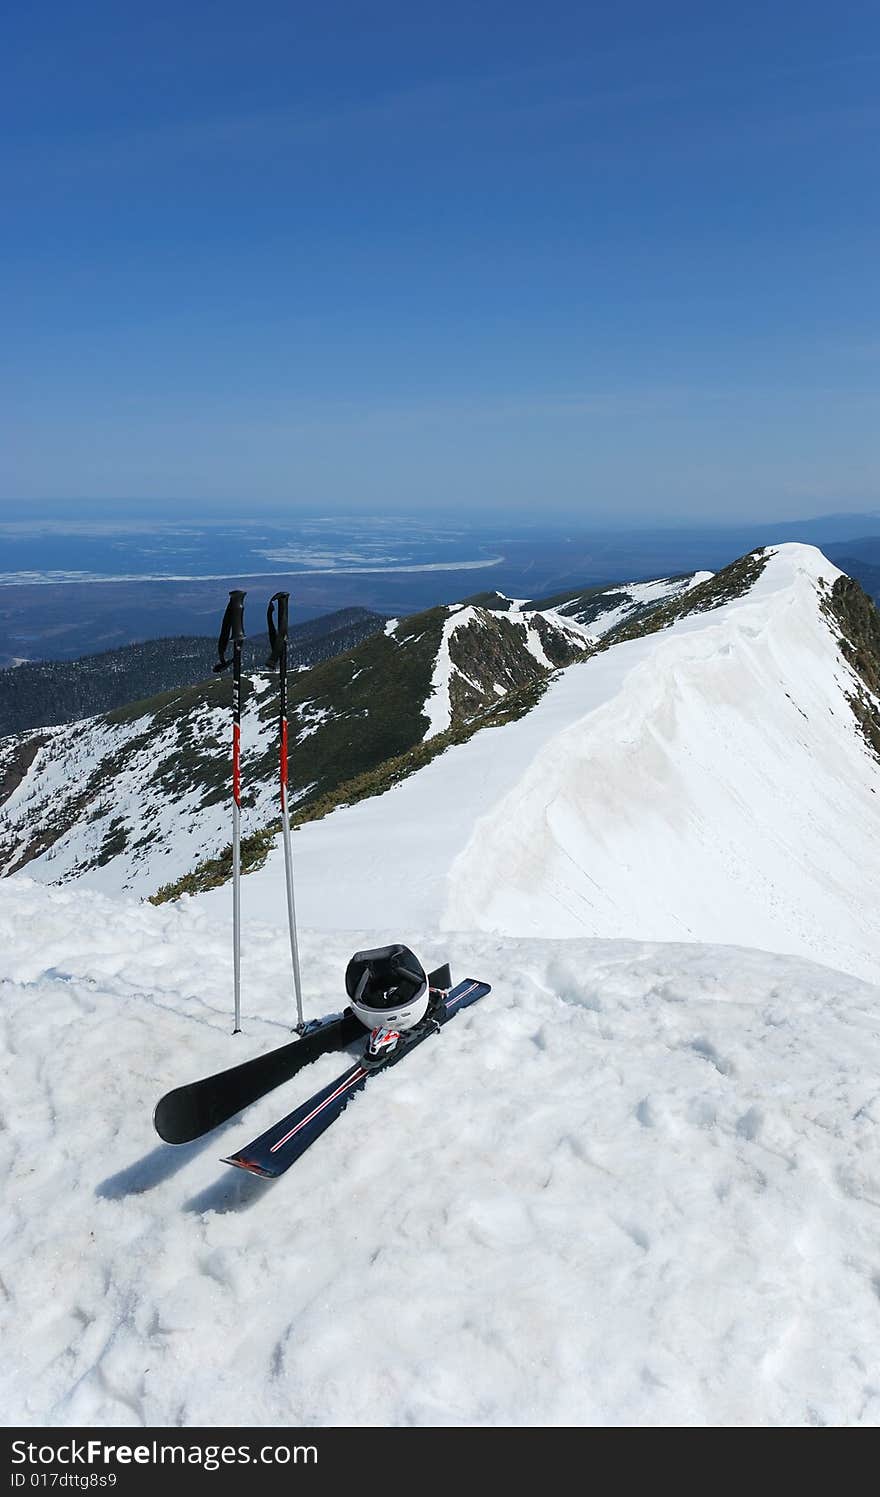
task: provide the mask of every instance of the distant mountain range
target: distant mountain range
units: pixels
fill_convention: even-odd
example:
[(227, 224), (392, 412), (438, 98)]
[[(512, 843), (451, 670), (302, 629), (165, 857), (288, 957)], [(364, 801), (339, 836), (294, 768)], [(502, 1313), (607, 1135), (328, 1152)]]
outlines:
[(823, 549), (841, 570), (858, 582), (875, 603), (880, 603), (880, 537), (871, 535), (826, 545)]

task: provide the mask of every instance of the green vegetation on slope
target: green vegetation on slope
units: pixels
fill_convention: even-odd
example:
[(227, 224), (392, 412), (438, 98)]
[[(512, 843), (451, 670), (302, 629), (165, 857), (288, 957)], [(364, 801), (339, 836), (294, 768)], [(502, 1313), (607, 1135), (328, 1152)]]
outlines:
[[(458, 724), (426, 741), (419, 742), (406, 751), (337, 786), (331, 792), (311, 799), (292, 812), (291, 820), (294, 827), (321, 819), (336, 810), (385, 793), (421, 769), (450, 747), (464, 743), (480, 730), (500, 726), (526, 715), (538, 702), (546, 689), (550, 677), (546, 676), (510, 693), (494, 707), (480, 716)], [(186, 894), (193, 894), (224, 885), (230, 878), (232, 871), (232, 849), (230, 844), (218, 857), (206, 860), (181, 878), (160, 888), (151, 898), (151, 903), (160, 904)], [(280, 829), (280, 821), (274, 821), (241, 841), (241, 864), (243, 872), (251, 872), (263, 865)]]
[[(160, 694), (210, 678), (217, 656), (216, 637), (177, 636), (150, 640), (70, 661), (56, 660), (27, 662), (17, 667), (0, 670), (0, 736), (70, 722), (155, 698)], [(383, 627), (384, 618), (363, 608), (339, 610), (290, 628), (289, 658), (291, 669), (314, 664), (351, 649)], [(245, 640), (243, 655), (245, 670), (260, 670), (268, 652), (268, 638), (263, 632)]]
[(761, 575), (767, 562), (766, 548), (761, 547), (745, 555), (677, 598), (653, 607), (647, 612), (625, 620), (606, 634), (598, 645), (598, 649), (604, 650), (624, 641), (643, 637), (669, 627), (690, 614), (711, 611), (745, 595)]
[(838, 627), (840, 648), (845, 658), (864, 684), (847, 697), (859, 728), (872, 751), (880, 759), (880, 616), (876, 607), (857, 581), (848, 576), (841, 576), (835, 581), (822, 606)]

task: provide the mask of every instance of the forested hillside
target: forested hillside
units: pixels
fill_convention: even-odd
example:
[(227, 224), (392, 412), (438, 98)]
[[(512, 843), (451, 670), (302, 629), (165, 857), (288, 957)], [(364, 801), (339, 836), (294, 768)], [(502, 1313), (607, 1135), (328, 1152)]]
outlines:
[[(181, 686), (191, 685), (210, 676), (217, 657), (216, 639), (211, 637), (180, 636), (154, 639), (70, 661), (27, 662), (15, 668), (0, 670), (0, 736), (45, 726), (53, 726), (109, 711)], [(383, 617), (368, 610), (350, 607), (290, 628), (289, 668), (309, 667), (354, 648), (384, 625)], [(249, 671), (261, 668), (269, 648), (264, 632), (245, 641), (243, 662)]]

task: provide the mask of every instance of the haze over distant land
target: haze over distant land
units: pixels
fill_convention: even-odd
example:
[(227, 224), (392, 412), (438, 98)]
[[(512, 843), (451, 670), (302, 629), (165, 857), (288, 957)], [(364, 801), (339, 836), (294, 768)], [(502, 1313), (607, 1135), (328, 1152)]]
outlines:
[(246, 587), (248, 632), (261, 630), (266, 598), (279, 587), (290, 591), (293, 621), (303, 622), (327, 611), (357, 606), (396, 616), (496, 589), (515, 597), (540, 598), (568, 589), (717, 569), (756, 545), (795, 540), (821, 545), (871, 592), (876, 592), (876, 537), (880, 536), (880, 515), (833, 515), (800, 521), (757, 524), (601, 527), (583, 522), (456, 521), (447, 516), (319, 516), (205, 523), (198, 515), (172, 521), (140, 511), (119, 524), (107, 510), (77, 520), (35, 516), (0, 522), (0, 667), (25, 660), (72, 659), (136, 641), (177, 634), (215, 635), (229, 585)]

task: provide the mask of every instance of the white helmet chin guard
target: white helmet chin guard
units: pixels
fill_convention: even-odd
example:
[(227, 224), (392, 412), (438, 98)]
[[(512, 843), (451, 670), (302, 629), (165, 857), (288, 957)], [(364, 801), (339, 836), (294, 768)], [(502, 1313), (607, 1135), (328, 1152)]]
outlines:
[(398, 944), (354, 954), (348, 965), (345, 978), (346, 990), (356, 1017), (370, 1030), (380, 1027), (403, 1031), (413, 1028), (426, 1014), (429, 1001), (429, 988), (427, 976), (415, 955), (405, 946)]

